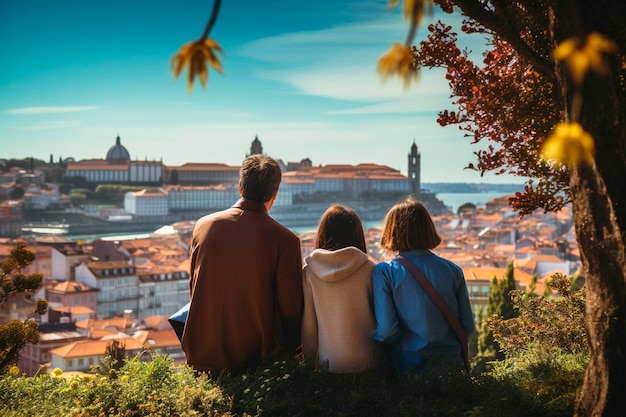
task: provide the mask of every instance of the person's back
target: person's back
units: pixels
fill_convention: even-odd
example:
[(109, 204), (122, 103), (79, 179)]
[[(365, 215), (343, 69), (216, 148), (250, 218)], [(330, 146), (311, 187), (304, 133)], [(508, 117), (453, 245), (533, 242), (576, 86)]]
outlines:
[(246, 198), (245, 180), (256, 173), (247, 165), (263, 163), (265, 157), (256, 155), (243, 161), (240, 190), (244, 197), (229, 209), (203, 217), (196, 224), (190, 245), (191, 273), (190, 283), (191, 303), (182, 339), (182, 344), (189, 364), (199, 371), (210, 372), (214, 377), (222, 371), (236, 372), (257, 365), (260, 361), (274, 357), (286, 350), (294, 353), (300, 343), (300, 325), (303, 305), (300, 272), (302, 263), (299, 238), (269, 216), (267, 204), (260, 202), (261, 197)]
[[(377, 326), (372, 335), (375, 339), (392, 347), (392, 364), (398, 373), (418, 372), (429, 364), (449, 364), (462, 366), (462, 349), (457, 335), (444, 316), (425, 291), (406, 268), (396, 259), (377, 264), (372, 272), (375, 310)], [(441, 242), (426, 208), (415, 200), (409, 199), (394, 206), (387, 216), (381, 238), (381, 246), (385, 249), (399, 253), (416, 265), (447, 305), (468, 335), (474, 331), (474, 322), (466, 285), (461, 268), (452, 262), (436, 255), (430, 251)]]
[(324, 370), (335, 373), (345, 373), (360, 372), (373, 368), (376, 364), (378, 343), (372, 339), (371, 333), (375, 326), (371, 277), (371, 272), (374, 265), (367, 255), (361, 222), (353, 211), (340, 206), (333, 206), (327, 210), (320, 222), (314, 250), (305, 260), (303, 271), (303, 281), (305, 305), (302, 328), (302, 345), (305, 359), (313, 361)]

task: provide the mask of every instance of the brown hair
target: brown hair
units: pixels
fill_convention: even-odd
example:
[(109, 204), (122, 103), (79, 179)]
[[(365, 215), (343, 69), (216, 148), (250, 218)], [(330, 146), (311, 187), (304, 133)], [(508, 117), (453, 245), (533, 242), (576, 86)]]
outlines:
[(253, 200), (264, 203), (270, 200), (278, 190), (281, 182), (282, 175), (280, 166), (274, 159), (265, 155), (255, 154), (248, 157), (244, 160), (240, 169), (240, 178), (239, 182), (241, 193), (244, 198)]
[(327, 209), (321, 218), (319, 223), (315, 241), (315, 248), (327, 249), (332, 251), (351, 246), (356, 247), (365, 253), (367, 253), (363, 227), (358, 215), (352, 210), (346, 207), (339, 205), (334, 205)]
[(441, 238), (437, 232), (436, 228), (429, 213), (423, 204), (410, 197), (392, 206), (385, 219), (383, 231), (380, 242), (381, 247), (387, 250), (398, 252), (408, 251), (420, 249), (432, 249), (438, 246), (441, 242)]

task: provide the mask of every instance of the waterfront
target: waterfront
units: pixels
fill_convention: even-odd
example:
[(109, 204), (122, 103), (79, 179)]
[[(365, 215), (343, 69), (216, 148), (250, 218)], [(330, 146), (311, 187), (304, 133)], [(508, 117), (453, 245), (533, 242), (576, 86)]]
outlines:
[(477, 205), (482, 205), (494, 199), (502, 197), (514, 193), (505, 193), (498, 191), (493, 192), (473, 193), (437, 193), (436, 198), (442, 201), (446, 207), (447, 207), (455, 214), (460, 206), (466, 203), (471, 203)]
[[(445, 204), (454, 214), (460, 206), (466, 203), (471, 203), (477, 205), (484, 204), (491, 200), (508, 194), (500, 192), (485, 192), (483, 193), (439, 193), (435, 196)], [(109, 239), (116, 238), (120, 240), (125, 239), (145, 238), (150, 236), (156, 229), (148, 228), (146, 230), (132, 231), (124, 233), (88, 234), (65, 235), (66, 239), (74, 240), (91, 241), (97, 238), (105, 238)], [(315, 231), (317, 227), (317, 220), (307, 224), (288, 225), (289, 229), (298, 234)], [(382, 227), (384, 220), (384, 214), (376, 218), (370, 218), (363, 221), (365, 229)], [(270, 214), (274, 213), (271, 210)]]

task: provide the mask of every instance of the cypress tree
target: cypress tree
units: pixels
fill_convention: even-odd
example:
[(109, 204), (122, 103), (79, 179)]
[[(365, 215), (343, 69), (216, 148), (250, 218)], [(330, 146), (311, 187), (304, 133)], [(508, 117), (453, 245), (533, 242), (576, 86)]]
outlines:
[[(486, 318), (493, 317), (508, 319), (512, 318), (517, 315), (510, 295), (511, 291), (516, 289), (513, 263), (509, 262), (505, 276), (501, 280), (494, 276), (491, 282), (488, 299), (487, 314)], [(477, 357), (483, 362), (493, 360), (503, 360), (505, 355), (501, 352), (499, 344), (494, 339), (491, 330), (483, 319), (478, 328)]]

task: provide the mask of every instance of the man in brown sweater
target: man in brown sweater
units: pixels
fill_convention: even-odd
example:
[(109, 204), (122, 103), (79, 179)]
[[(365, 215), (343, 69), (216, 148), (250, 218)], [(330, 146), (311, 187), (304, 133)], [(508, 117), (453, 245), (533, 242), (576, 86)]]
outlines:
[(264, 155), (253, 155), (244, 160), (240, 172), (239, 191), (242, 197), (231, 208), (205, 216), (196, 223), (190, 244), (190, 283), (191, 301), (182, 339), (182, 344), (189, 365), (198, 371), (207, 372), (215, 379), (222, 371), (233, 372), (242, 371), (285, 352), (294, 354), (300, 345), (303, 296), (301, 276), (302, 264), (299, 237), (270, 217), (268, 213), (277, 195), (281, 179), (280, 165), (273, 159)]

